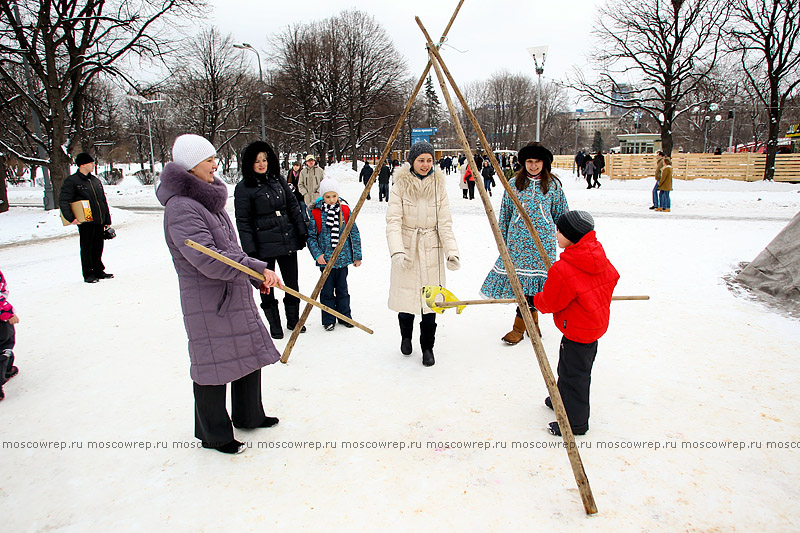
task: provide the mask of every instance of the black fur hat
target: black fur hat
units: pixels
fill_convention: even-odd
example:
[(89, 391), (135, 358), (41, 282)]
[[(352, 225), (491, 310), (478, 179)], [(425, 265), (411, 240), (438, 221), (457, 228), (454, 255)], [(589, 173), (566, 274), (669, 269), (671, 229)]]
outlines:
[(538, 159), (543, 161), (545, 169), (550, 173), (553, 160), (553, 154), (539, 142), (531, 142), (519, 150), (518, 155), (519, 162), (524, 166), (524, 164), (527, 159)]

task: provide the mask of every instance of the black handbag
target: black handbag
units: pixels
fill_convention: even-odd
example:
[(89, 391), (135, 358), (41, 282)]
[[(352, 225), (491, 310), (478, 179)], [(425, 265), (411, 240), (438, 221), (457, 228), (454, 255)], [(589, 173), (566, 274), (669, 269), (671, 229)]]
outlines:
[(106, 240), (110, 240), (115, 238), (116, 237), (116, 233), (113, 227), (109, 227), (104, 230), (103, 235), (103, 239)]

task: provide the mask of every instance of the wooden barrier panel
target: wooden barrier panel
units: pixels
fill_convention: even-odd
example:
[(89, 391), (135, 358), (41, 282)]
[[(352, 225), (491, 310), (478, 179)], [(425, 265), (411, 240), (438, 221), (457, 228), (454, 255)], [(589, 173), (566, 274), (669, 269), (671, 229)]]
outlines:
[[(766, 154), (749, 153), (733, 154), (727, 153), (719, 155), (701, 153), (699, 154), (673, 154), (673, 178), (686, 180), (701, 179), (728, 179), (746, 181), (757, 181), (763, 179)], [(654, 176), (657, 157), (653, 154), (608, 154), (606, 158), (606, 174), (613, 179), (640, 179)], [(800, 182), (800, 154), (780, 154), (776, 157), (774, 181)]]

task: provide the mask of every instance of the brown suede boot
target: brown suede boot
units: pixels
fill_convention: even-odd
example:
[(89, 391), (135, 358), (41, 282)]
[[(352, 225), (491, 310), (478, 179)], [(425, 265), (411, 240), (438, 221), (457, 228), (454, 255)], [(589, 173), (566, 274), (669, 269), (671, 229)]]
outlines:
[(538, 313), (535, 309), (531, 311), (534, 324), (536, 328), (537, 333), (540, 337), (542, 336), (541, 331), (539, 326)]
[(510, 345), (515, 345), (522, 341), (524, 337), (525, 329), (525, 323), (521, 317), (515, 317), (513, 329), (502, 338), (503, 341)]

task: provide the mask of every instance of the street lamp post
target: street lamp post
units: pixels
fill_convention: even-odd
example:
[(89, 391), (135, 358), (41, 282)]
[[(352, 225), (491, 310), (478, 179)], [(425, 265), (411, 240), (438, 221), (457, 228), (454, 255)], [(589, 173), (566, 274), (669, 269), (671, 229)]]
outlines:
[(259, 68), (259, 93), (261, 117), (261, 140), (266, 141), (265, 128), (265, 109), (263, 85), (263, 72), (259, 53), (250, 43), (234, 43), (232, 47), (239, 49), (250, 50), (256, 54)]
[(151, 119), (150, 115), (151, 113), (147, 106), (153, 104), (163, 102), (163, 99), (148, 100), (138, 95), (127, 95), (128, 98), (137, 102), (144, 106), (148, 124), (148, 133), (150, 153), (150, 168), (153, 175), (154, 183), (154, 188), (156, 185), (154, 163), (154, 153), (152, 140)]
[(548, 49), (548, 46), (539, 46), (526, 49), (532, 57), (535, 64), (536, 71), (538, 78), (537, 103), (536, 141), (540, 141), (540, 119), (541, 97), (541, 77), (543, 73), (543, 69)]
[(635, 124), (634, 147), (635, 153), (640, 154), (641, 151), (638, 145), (638, 139), (639, 121), (642, 115), (641, 111), (634, 111)]
[[(705, 125), (704, 130), (704, 137), (703, 152), (706, 153), (707, 151), (707, 143), (708, 125), (711, 119), (711, 115), (705, 115), (704, 120)], [(711, 103), (708, 108), (710, 112), (716, 112), (719, 108), (718, 103)], [(722, 119), (721, 115), (717, 115), (713, 118), (717, 123)]]
[(735, 108), (732, 108), (729, 112), (729, 119), (731, 120), (731, 124), (729, 140), (729, 149), (736, 153), (735, 147), (734, 149), (733, 145), (733, 135), (734, 131), (735, 113)]

